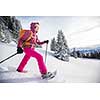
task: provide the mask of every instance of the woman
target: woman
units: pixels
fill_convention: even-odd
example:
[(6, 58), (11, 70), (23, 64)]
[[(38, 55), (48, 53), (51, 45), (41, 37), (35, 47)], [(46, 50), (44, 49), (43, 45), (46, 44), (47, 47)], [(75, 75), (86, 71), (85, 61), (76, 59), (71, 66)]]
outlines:
[(31, 57), (35, 57), (37, 60), (39, 68), (42, 78), (46, 78), (51, 76), (53, 74), (51, 72), (47, 72), (47, 68), (43, 60), (43, 56), (37, 52), (35, 50), (36, 43), (37, 44), (41, 45), (47, 43), (48, 45), (49, 40), (48, 40), (41, 42), (39, 40), (37, 35), (36, 34), (38, 33), (39, 27), (39, 23), (37, 22), (33, 23), (33, 21), (30, 25), (30, 30), (23, 30), (19, 33), (23, 32), (21, 33), (25, 33), (21, 36), (20, 37), (18, 41), (17, 52), (18, 54), (23, 53), (24, 50), (25, 54), (25, 55), (20, 64), (18, 68), (17, 69), (18, 72), (27, 72), (23, 70), (25, 66), (30, 58)]

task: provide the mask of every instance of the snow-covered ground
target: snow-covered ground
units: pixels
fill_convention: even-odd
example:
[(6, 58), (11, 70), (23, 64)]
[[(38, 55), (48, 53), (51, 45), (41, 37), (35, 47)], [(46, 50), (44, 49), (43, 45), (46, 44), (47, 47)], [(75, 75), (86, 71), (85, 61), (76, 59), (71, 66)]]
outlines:
[[(100, 62), (99, 60), (83, 59), (77, 58), (77, 59), (70, 57), (69, 60), (70, 58), (69, 62), (66, 62), (59, 60), (52, 56), (53, 55), (49, 52), (48, 51), (46, 66), (47, 64), (48, 71), (52, 71), (51, 72), (57, 69), (57, 74), (55, 78), (51, 80), (47, 81), (48, 80), (42, 80), (40, 76), (41, 76), (39, 72), (38, 66), (35, 58), (32, 58), (30, 59), (25, 67), (25, 70), (28, 70), (28, 73), (20, 73), (16, 72), (16, 70), (24, 55), (24, 52), (23, 54), (19, 54), (6, 61), (1, 64), (0, 65), (0, 82), (7, 82), (9, 83), (14, 82), (21, 83), (25, 82), (40, 83), (58, 83), (62, 82), (71, 83), (90, 83), (95, 83), (100, 82)], [(0, 61), (15, 53), (16, 53), (16, 48), (15, 44), (11, 43), (12, 44), (6, 44), (0, 43)], [(41, 49), (35, 49), (43, 55), (43, 58), (45, 55), (45, 51)]]

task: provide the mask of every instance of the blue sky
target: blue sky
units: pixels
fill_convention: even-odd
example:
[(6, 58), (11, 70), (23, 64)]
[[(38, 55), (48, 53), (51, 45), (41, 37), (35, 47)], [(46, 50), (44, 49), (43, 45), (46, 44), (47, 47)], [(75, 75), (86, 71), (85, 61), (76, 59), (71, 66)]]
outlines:
[(68, 42), (68, 45), (71, 47), (82, 47), (92, 45), (99, 44), (100, 42), (100, 17), (96, 16), (95, 17), (93, 16), (88, 16), (90, 17), (86, 16), (17, 16), (17, 17), (21, 22), (23, 28), (25, 29), (29, 29), (31, 21), (32, 22), (39, 22), (40, 24), (40, 29), (38, 34), (40, 39), (40, 40), (44, 40), (48, 39), (51, 40), (54, 36), (55, 38), (59, 29), (62, 29), (63, 33), (64, 31), (64, 35), (65, 35)]

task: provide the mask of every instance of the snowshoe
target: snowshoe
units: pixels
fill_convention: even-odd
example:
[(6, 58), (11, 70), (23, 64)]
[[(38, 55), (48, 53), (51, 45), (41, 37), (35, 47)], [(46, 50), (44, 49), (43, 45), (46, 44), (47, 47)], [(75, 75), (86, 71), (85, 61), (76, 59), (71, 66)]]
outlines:
[(42, 74), (41, 78), (42, 76), (42, 79), (47, 79), (48, 80), (54, 78), (56, 75), (57, 71), (53, 71), (55, 72), (47, 72), (46, 74)]

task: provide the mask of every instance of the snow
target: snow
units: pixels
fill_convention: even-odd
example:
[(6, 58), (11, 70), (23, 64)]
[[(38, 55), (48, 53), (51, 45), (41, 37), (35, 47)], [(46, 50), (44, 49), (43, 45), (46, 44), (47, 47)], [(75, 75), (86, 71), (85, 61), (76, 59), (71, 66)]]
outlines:
[[(32, 83), (65, 83), (63, 82), (70, 83), (96, 83), (100, 82), (100, 76), (99, 78), (100, 70), (100, 61), (98, 60), (90, 59), (86, 59), (78, 58), (76, 59), (71, 57), (69, 58), (69, 62), (65, 62), (57, 59), (58, 58), (53, 57), (51, 52), (49, 51), (47, 56), (47, 60), (46, 65), (48, 69), (48, 71), (52, 71), (51, 72), (57, 69), (57, 74), (55, 78), (51, 80), (42, 80), (40, 76), (41, 76), (39, 71), (37, 63), (35, 58), (31, 58), (26, 65), (24, 70), (28, 70), (28, 73), (20, 73), (16, 72), (16, 70), (24, 55), (24, 52), (23, 54), (19, 54), (6, 61), (1, 64), (0, 65), (0, 82), (15, 83), (31, 82)], [(15, 53), (16, 53), (16, 46), (9, 44), (0, 43), (0, 61)], [(37, 48), (39, 49), (35, 49), (39, 52), (45, 57), (45, 51), (41, 49), (43, 48)]]

